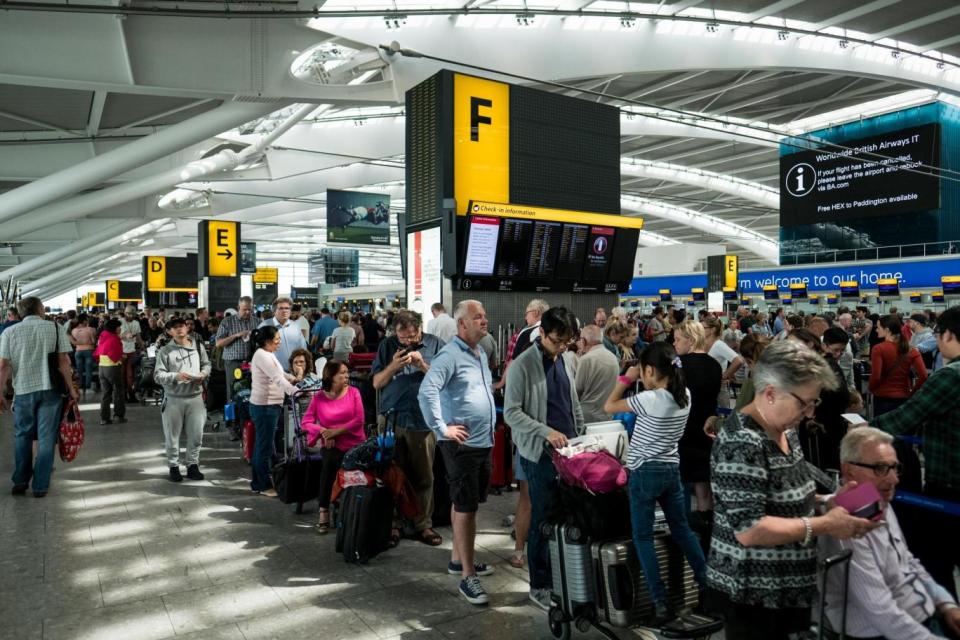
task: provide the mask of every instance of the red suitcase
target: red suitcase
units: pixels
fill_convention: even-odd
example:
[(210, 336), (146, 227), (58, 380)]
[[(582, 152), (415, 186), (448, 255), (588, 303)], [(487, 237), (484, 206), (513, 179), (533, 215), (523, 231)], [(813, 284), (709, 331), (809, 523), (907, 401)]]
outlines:
[(252, 459), (252, 455), (255, 444), (255, 429), (253, 421), (248, 419), (244, 422), (243, 429), (242, 444), (243, 458), (248, 462)]
[(369, 373), (372, 367), (373, 362), (376, 357), (377, 353), (350, 353), (348, 356), (348, 360), (347, 364), (350, 371), (360, 373)]

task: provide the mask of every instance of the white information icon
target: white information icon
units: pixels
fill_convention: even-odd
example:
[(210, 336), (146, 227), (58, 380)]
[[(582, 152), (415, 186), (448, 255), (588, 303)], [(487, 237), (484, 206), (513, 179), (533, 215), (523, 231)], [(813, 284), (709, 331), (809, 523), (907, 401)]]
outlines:
[(790, 168), (785, 177), (785, 188), (793, 197), (802, 197), (807, 195), (813, 191), (817, 183), (817, 174), (815, 169), (809, 163), (799, 163)]

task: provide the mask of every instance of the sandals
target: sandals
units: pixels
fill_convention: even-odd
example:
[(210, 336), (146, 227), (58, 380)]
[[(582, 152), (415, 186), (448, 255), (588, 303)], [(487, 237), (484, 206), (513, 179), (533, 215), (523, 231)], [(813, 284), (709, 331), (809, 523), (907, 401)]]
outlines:
[(429, 546), (438, 546), (442, 544), (443, 540), (442, 536), (441, 536), (431, 529), (425, 529), (418, 533), (417, 539), (421, 542)]
[(330, 530), (330, 521), (329, 523), (330, 514), (329, 510), (320, 510), (318, 516), (318, 522), (316, 526), (318, 533), (323, 534), (327, 534)]
[(509, 564), (513, 567), (519, 569), (523, 569), (525, 562), (525, 557), (522, 551), (514, 551), (509, 560)]
[(390, 536), (388, 542), (388, 549), (391, 549), (397, 547), (400, 541), (401, 537), (401, 532), (395, 528), (391, 530)]

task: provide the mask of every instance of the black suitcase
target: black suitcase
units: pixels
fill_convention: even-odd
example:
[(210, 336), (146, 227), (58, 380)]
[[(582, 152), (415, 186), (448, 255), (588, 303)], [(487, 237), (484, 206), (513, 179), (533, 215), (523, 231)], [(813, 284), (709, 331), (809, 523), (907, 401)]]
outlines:
[[(614, 627), (623, 628), (641, 624), (653, 618), (654, 611), (644, 575), (631, 538), (624, 538), (591, 544), (591, 553), (596, 571), (597, 583), (597, 609), (600, 620)], [(666, 532), (655, 532), (654, 540), (661, 576), (667, 591), (667, 597), (674, 608), (678, 610), (697, 606), (699, 594), (692, 570), (682, 553)]]
[(336, 551), (343, 554), (345, 561), (366, 565), (369, 559), (388, 549), (394, 509), (393, 499), (389, 489), (384, 487), (351, 486), (342, 492), (339, 501), (335, 506), (334, 519), (337, 528)]

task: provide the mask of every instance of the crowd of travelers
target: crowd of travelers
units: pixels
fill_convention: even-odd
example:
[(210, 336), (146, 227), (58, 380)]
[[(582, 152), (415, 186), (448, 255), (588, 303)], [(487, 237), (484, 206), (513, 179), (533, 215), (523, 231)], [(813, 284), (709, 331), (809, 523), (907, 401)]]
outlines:
[[(187, 479), (200, 481), (199, 457), (208, 406), (201, 397), (216, 376), (224, 378), (228, 398), (238, 369), (250, 367), (250, 412), (257, 434), (251, 462), (251, 490), (265, 496), (277, 496), (270, 470), (284, 401), (309, 385), (319, 385), (302, 419), (309, 446), (321, 450), (322, 473), (317, 531), (331, 529), (331, 490), (345, 454), (365, 440), (364, 401), (350, 380), (352, 354), (371, 353), (371, 385), (378, 393), (377, 413), (389, 415), (396, 429), (395, 459), (421, 506), (412, 520), (395, 513), (389, 544), (396, 546), (404, 536), (435, 547), (444, 541), (432, 522), (436, 455), (449, 487), (453, 541), (447, 572), (461, 576), (459, 591), (472, 605), (490, 602), (480, 578), (495, 570), (476, 556), (477, 512), (487, 496), (497, 421), (511, 430), (517, 493), (512, 566), (529, 569), (530, 601), (545, 610), (551, 608), (553, 583), (548, 540), (542, 527), (558, 480), (551, 453), (583, 433), (585, 424), (629, 416), (633, 426), (626, 457), (632, 539), (660, 625), (674, 618), (653, 542), (655, 507), (660, 506), (673, 540), (693, 571), (704, 609), (723, 612), (726, 638), (786, 639), (809, 628), (818, 589), (827, 589), (827, 625), (851, 638), (925, 639), (960, 635), (955, 578), (960, 532), (960, 307), (902, 315), (894, 308), (879, 316), (866, 307), (825, 313), (758, 312), (743, 307), (729, 317), (657, 307), (648, 315), (627, 308), (599, 309), (588, 319), (538, 298), (528, 302), (522, 323), (500, 355), (481, 302), (463, 299), (451, 311), (434, 304), (429, 321), (410, 309), (361, 314), (342, 309), (306, 313), (285, 296), (257, 316), (247, 297), (225, 313), (175, 313), (127, 307), (121, 315), (68, 313), (48, 318), (38, 298), (23, 298), (0, 327), (0, 389), (12, 381), (16, 414), (13, 494), (46, 495), (62, 398), (50, 381), (60, 375), (76, 399), (93, 389), (101, 394), (101, 425), (125, 421), (125, 403), (136, 401), (138, 360), (156, 358), (154, 381), (163, 387), (162, 420), (169, 480), (181, 481), (179, 436), (185, 431)], [(922, 524), (898, 519), (893, 506), (898, 484), (916, 470), (912, 492), (947, 508), (910, 513)], [(835, 503), (843, 493), (873, 483), (882, 498), (882, 517), (862, 518)], [(841, 549), (853, 550), (848, 601), (839, 595), (844, 585), (835, 577), (818, 586), (818, 559)]]

